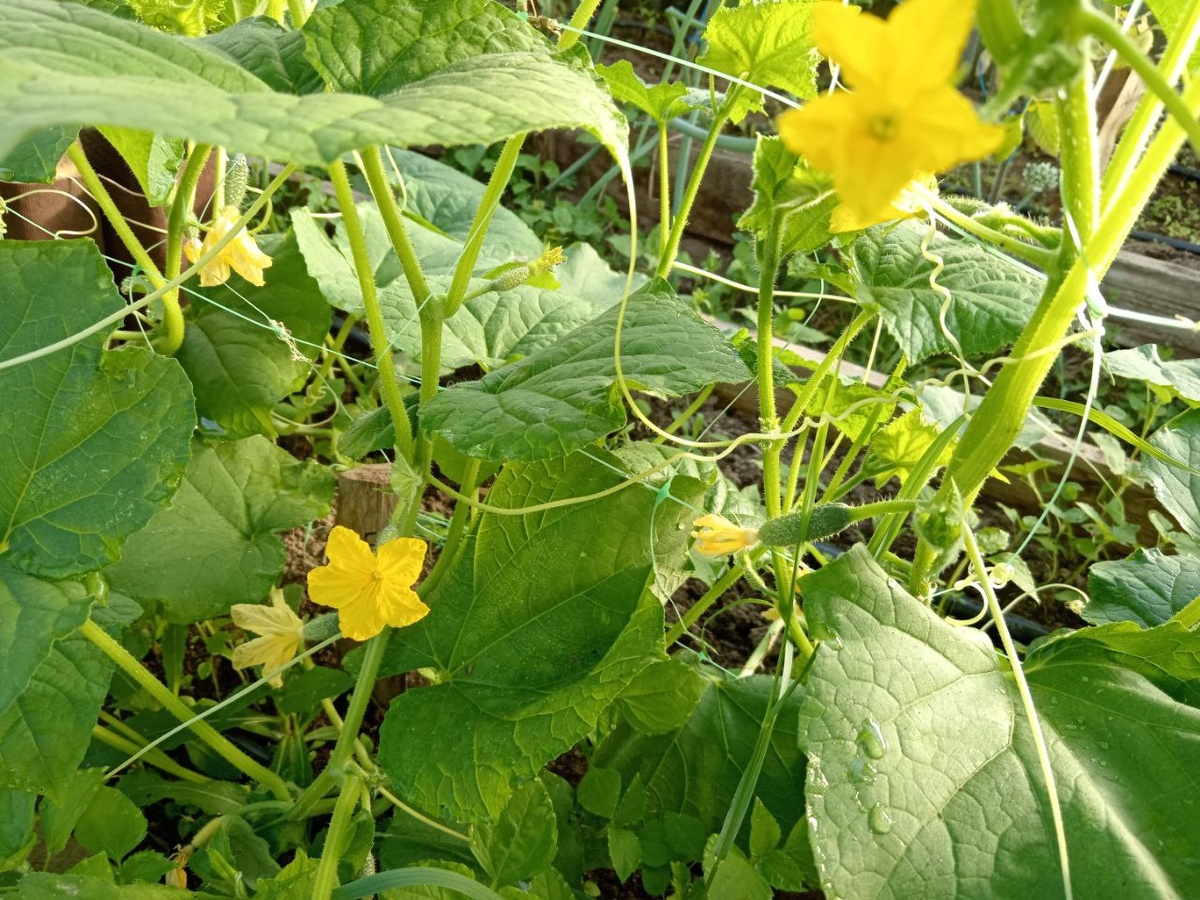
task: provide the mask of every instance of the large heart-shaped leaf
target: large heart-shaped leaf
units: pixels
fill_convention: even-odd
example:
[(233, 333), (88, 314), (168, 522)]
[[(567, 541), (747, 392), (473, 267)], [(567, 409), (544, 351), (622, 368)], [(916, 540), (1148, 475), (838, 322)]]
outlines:
[[(910, 360), (917, 361), (937, 353), (960, 353), (972, 357), (992, 352), (1015, 341), (1030, 319), (1045, 280), (1004, 257), (968, 241), (956, 241), (938, 233), (926, 248), (931, 259), (921, 253), (927, 227), (904, 224), (870, 229), (855, 241), (852, 252), (852, 273), (856, 281), (858, 302), (879, 304), (885, 325)], [(929, 283), (938, 259), (945, 265), (935, 283), (949, 292), (950, 298)]]
[(516, 509), (553, 500), (569, 501), (555, 509), (524, 515), (483, 514), (477, 536), (465, 545), (451, 572), (428, 600), (432, 613), (416, 626), (395, 633), (384, 672), (430, 667), (439, 671), (437, 685), (405, 693), (391, 703), (381, 736), (380, 760), (405, 797), (432, 812), (464, 821), (494, 818), (514, 787), (593, 728), (604, 710), (636, 674), (654, 659), (661, 641), (661, 604), (644, 590), (650, 573), (650, 546), (659, 562), (681, 552), (682, 524), (703, 487), (691, 478), (675, 477), (670, 500), (658, 505), (655, 491), (636, 485), (600, 500), (570, 504), (569, 497), (596, 493), (626, 477), (620, 459), (601, 452), (506, 467), (489, 493), (489, 504)]
[(516, 363), (488, 374), (482, 380), (453, 386), (424, 406), (421, 413), (426, 428), (441, 435), (455, 448), (468, 456), (490, 460), (539, 459), (565, 455), (624, 426), (626, 415), (619, 395), (615, 392), (616, 370), (613, 352), (618, 317), (623, 313), (621, 368), (629, 385), (668, 396), (679, 396), (715, 382), (735, 382), (747, 379), (750, 372), (719, 331), (701, 320), (691, 308), (680, 301), (664, 281), (654, 280), (631, 296), (625, 309), (614, 307), (544, 349)]
[(162, 601), (169, 622), (188, 623), (227, 613), (233, 603), (259, 602), (276, 582), (286, 562), (285, 548), (276, 533), (317, 519), (328, 513), (333, 493), (333, 476), (318, 464), (299, 462), (260, 435), (242, 440), (209, 445), (197, 442), (187, 473), (171, 507), (158, 513), (142, 530), (127, 539), (121, 561), (105, 571), (112, 587), (137, 599)]
[[(859, 547), (804, 580), (805, 610), (813, 629), (825, 635), (810, 671), (801, 728), (809, 762), (807, 795), (813, 847), (827, 894), (860, 898), (1024, 898), (1062, 895), (1061, 874), (1047, 796), (1030, 729), (1009, 667), (978, 632), (946, 623), (906, 593)], [(1200, 814), (1195, 805), (1196, 754), (1200, 741), (1200, 635), (1174, 624), (1143, 631), (1130, 622), (1084, 630), (1046, 643), (1028, 655), (1025, 668), (1049, 747), (1064, 816), (1074, 894), (1092, 900), (1185, 897), (1196, 880), (1191, 861), (1200, 858)]]
[[(106, 335), (100, 332), (58, 351), (0, 370), (0, 512), (0, 552), (9, 564), (40, 577), (61, 578), (96, 570), (117, 558), (121, 538), (141, 527), (170, 496), (187, 462), (194, 412), (189, 382), (177, 363), (139, 348), (105, 351)], [(0, 242), (0, 362), (37, 351), (84, 329), (122, 307), (109, 272), (92, 241)]]
[[(6, 0), (0, 46), (0, 160), (26, 135), (51, 126), (91, 124), (126, 127), (223, 146), (239, 152), (326, 166), (350, 150), (372, 144), (414, 145), (492, 143), (519, 133), (554, 128), (583, 128), (592, 132), (624, 165), (627, 130), (622, 116), (578, 54), (556, 55), (544, 42), (525, 49), (492, 49), (489, 27), (501, 20), (510, 32), (519, 21), (514, 13), (486, 0), (454, 3), (458, 17), (445, 31), (418, 31), (407, 36), (419, 49), (420, 65), (415, 65), (404, 47), (388, 45), (386, 19), (444, 24), (439, 16), (425, 14), (446, 5), (439, 0), (347, 0), (312, 19), (308, 51), (339, 83), (387, 91), (379, 96), (331, 92), (296, 94), (280, 92), (233, 61), (228, 50), (177, 37), (76, 4), (44, 0)], [(325, 23), (344, 15), (359, 16), (380, 33), (368, 45), (373, 73), (395, 64), (394, 76), (358, 83), (336, 71), (335, 58), (357, 56), (351, 35), (324, 34)]]

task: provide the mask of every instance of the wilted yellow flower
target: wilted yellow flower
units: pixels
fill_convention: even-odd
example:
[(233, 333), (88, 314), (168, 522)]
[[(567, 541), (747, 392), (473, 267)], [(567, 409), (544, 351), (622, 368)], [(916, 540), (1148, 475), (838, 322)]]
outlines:
[(758, 529), (740, 527), (718, 514), (710, 513), (700, 517), (694, 521), (695, 528), (691, 534), (695, 541), (693, 547), (698, 553), (710, 556), (720, 556), (733, 553), (759, 543)]
[(812, 33), (818, 49), (841, 68), (843, 78), (852, 91), (826, 95), (780, 117), (776, 125), (786, 145), (817, 168), (831, 173), (845, 210), (834, 221), (863, 227), (894, 217), (893, 203), (911, 180), (992, 154), (1004, 143), (1005, 129), (982, 122), (970, 102), (957, 91), (952, 80), (974, 20), (977, 0), (908, 0), (895, 9), (887, 20), (861, 13), (859, 8), (830, 1), (818, 3), (813, 15)]
[[(262, 287), (264, 283), (263, 270), (272, 264), (271, 258), (259, 249), (253, 237), (247, 230), (243, 230), (200, 270), (200, 287), (208, 287), (223, 284), (231, 276), (230, 268), (251, 284)], [(185, 257), (194, 264), (231, 230), (241, 215), (238, 207), (230, 205), (225, 207), (211, 225), (203, 242), (194, 237), (184, 244)]]
[[(254, 604), (236, 604), (230, 609), (233, 620), (238, 627), (261, 636), (234, 647), (232, 658), (233, 666), (240, 669), (262, 664), (264, 673), (273, 671), (292, 659), (304, 645), (304, 623), (285, 601), (282, 590), (274, 589), (271, 593), (272, 605)], [(268, 680), (271, 685), (277, 688), (282, 687), (282, 676), (277, 674)]]
[(399, 538), (386, 542), (373, 554), (367, 543), (351, 530), (341, 526), (335, 526), (330, 533), (326, 549), (329, 564), (313, 569), (308, 576), (309, 595), (314, 602), (339, 609), (339, 627), (344, 635), (355, 640), (364, 641), (380, 633), (385, 626), (402, 627), (415, 623), (430, 611), (411, 587), (420, 576), (427, 547), (426, 541), (415, 538)]

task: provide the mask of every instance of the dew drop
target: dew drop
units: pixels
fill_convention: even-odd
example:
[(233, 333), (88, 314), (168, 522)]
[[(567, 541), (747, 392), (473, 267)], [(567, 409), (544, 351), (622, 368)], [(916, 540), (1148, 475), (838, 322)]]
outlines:
[(870, 808), (868, 815), (868, 824), (871, 831), (878, 835), (882, 835), (890, 833), (892, 826), (892, 821), (890, 817), (880, 804), (876, 804)]
[(15, 171), (6, 167), (4, 168), (0, 168), (0, 180), (11, 181), (15, 179)]
[(879, 760), (884, 757), (887, 746), (880, 725), (875, 721), (868, 719), (863, 722), (856, 738), (856, 743), (860, 751), (871, 759)]
[(1106, 741), (1099, 741), (1098, 744), (1099, 748), (1103, 750), (1108, 750), (1110, 747), (1110, 743)]
[(856, 757), (850, 764), (847, 775), (851, 781), (856, 784), (872, 784), (877, 774), (877, 770), (875, 766), (861, 758)]

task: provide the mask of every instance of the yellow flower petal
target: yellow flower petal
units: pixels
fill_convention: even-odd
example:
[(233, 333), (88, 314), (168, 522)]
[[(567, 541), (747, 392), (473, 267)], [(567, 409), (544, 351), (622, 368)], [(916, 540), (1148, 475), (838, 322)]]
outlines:
[(695, 540), (694, 549), (702, 555), (715, 556), (727, 555), (754, 545), (758, 542), (758, 533), (756, 529), (739, 527), (719, 514), (710, 513), (695, 519), (692, 536)]
[[(265, 284), (263, 270), (272, 264), (270, 257), (259, 249), (251, 234), (244, 229), (200, 270), (200, 285), (204, 287), (220, 285), (229, 279), (232, 269), (250, 283), (260, 287)], [(209, 251), (230, 232), (240, 217), (240, 211), (233, 205), (224, 208), (212, 224), (202, 243), (193, 240), (186, 243), (184, 249), (186, 258), (193, 263)]]
[(977, 0), (909, 0), (895, 9), (887, 21), (895, 53), (902, 68), (896, 75), (913, 79), (924, 85), (944, 84), (950, 81), (961, 63), (963, 51), (975, 21)]
[(840, 78), (852, 87), (866, 87), (876, 76), (879, 58), (890, 54), (887, 31), (883, 20), (875, 16), (862, 14), (860, 7), (827, 0), (816, 5), (812, 18), (812, 37), (819, 51), (825, 56), (836, 61), (841, 70)]
[(366, 640), (380, 633), (386, 626), (401, 627), (414, 623), (430, 611), (411, 588), (420, 575), (427, 545), (424, 540), (403, 537), (381, 545), (377, 556), (362, 539), (348, 529), (337, 525), (330, 533), (326, 550), (329, 564), (312, 570), (308, 575), (309, 595), (314, 602), (339, 609), (339, 627), (344, 635), (356, 640)]
[(851, 223), (859, 228), (892, 218), (897, 197), (914, 178), (986, 156), (1003, 146), (1004, 128), (981, 122), (972, 105), (955, 90), (952, 80), (975, 15), (976, 0), (907, 0), (885, 21), (832, 2), (821, 2), (814, 13), (813, 32), (818, 48), (843, 69), (845, 80), (856, 92), (824, 96), (778, 118), (778, 130), (786, 146), (817, 168), (832, 174), (841, 205), (833, 227), (846, 231)]
[[(293, 658), (304, 645), (304, 623), (288, 606), (281, 590), (273, 590), (271, 606), (259, 604), (235, 604), (231, 609), (232, 619), (238, 627), (262, 636), (242, 643), (233, 649), (232, 660), (234, 667), (240, 669), (262, 664), (265, 673), (275, 670)], [(275, 687), (282, 687), (282, 676), (276, 675), (268, 680)]]

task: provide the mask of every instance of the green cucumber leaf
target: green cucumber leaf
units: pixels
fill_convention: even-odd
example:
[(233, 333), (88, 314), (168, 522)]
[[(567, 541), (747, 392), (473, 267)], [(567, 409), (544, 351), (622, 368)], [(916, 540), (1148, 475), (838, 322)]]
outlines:
[(139, 844), (147, 834), (147, 821), (141, 811), (126, 794), (112, 787), (101, 785), (76, 824), (74, 831), (75, 839), (84, 847), (94, 852), (104, 852), (113, 862), (119, 862)]
[[(875, 433), (871, 440), (863, 466), (864, 473), (868, 473), (878, 488), (895, 476), (902, 488), (942, 433), (942, 428), (926, 420), (921, 409), (913, 409), (890, 422)], [(953, 449), (952, 442), (945, 447), (933, 466), (939, 469), (949, 462)]]
[(309, 94), (322, 90), (323, 83), (319, 74), (306, 57), (306, 39), (303, 31), (285, 29), (277, 22), (265, 16), (242, 19), (231, 26), (202, 39), (201, 43), (239, 65), (259, 78), (275, 91), (292, 94)]
[[(776, 0), (768, 3), (744, 3), (737, 6), (721, 6), (710, 19), (704, 33), (707, 49), (698, 62), (759, 86), (780, 88), (804, 100), (816, 96), (815, 71), (820, 58), (812, 43), (811, 28), (812, 0)], [(737, 123), (749, 112), (763, 110), (763, 96), (752, 89), (744, 89), (741, 98), (732, 111), (732, 122)]]
[[(598, 745), (590, 764), (618, 770), (626, 784), (639, 776), (647, 793), (647, 818), (662, 819), (677, 859), (694, 858), (703, 844), (704, 836), (720, 829), (741, 777), (750, 761), (774, 684), (770, 676), (738, 678), (707, 666), (697, 668), (706, 683), (706, 690), (681, 726), (662, 734), (645, 734), (622, 722)], [(788, 831), (803, 814), (804, 758), (797, 746), (796, 723), (800, 700), (799, 692), (791, 695), (773, 730), (770, 748), (757, 784), (756, 794), (783, 829)], [(690, 831), (694, 825), (695, 834), (670, 840), (677, 830)]]
[(21, 867), (37, 840), (35, 829), (36, 818), (34, 809), (36, 797), (31, 793), (4, 789), (0, 789), (0, 874)]
[(549, 867), (557, 850), (557, 822), (549, 794), (539, 780), (533, 778), (515, 790), (495, 823), (483, 823), (473, 826), (471, 838), (472, 851), (491, 878), (492, 885), (510, 884), (533, 877)]
[(680, 82), (661, 83), (651, 86), (642, 81), (635, 72), (630, 60), (620, 60), (609, 66), (603, 65), (597, 66), (597, 72), (605, 81), (616, 100), (633, 105), (653, 118), (661, 125), (693, 108), (688, 99), (689, 93), (687, 86)]
[(471, 60), (483, 52), (498, 54), (527, 53), (549, 56), (553, 49), (543, 36), (502, 5), (486, 0), (459, 0), (451, 4), (441, 0), (348, 0), (334, 4), (325, 4), (314, 12), (303, 29), (308, 46), (307, 55), (332, 90), (380, 97), (429, 77), (454, 64)]
[(226, 614), (232, 604), (259, 602), (276, 582), (284, 568), (286, 552), (277, 532), (306, 524), (329, 513), (335, 481), (329, 471), (315, 463), (298, 461), (262, 436), (208, 445), (197, 441), (187, 473), (171, 507), (158, 513), (145, 527), (126, 541), (122, 560), (105, 571), (112, 588), (139, 600), (161, 600), (169, 622), (184, 624)]
[(87, 638), (76, 632), (56, 642), (23, 691), (0, 716), (0, 786), (41, 793), (60, 799), (72, 788), (74, 778), (91, 740), (91, 736), (114, 669), (112, 661)]
[(753, 203), (739, 219), (738, 228), (751, 232), (762, 241), (774, 226), (778, 235), (781, 258), (791, 254), (808, 252), (824, 246), (830, 241), (830, 216), (838, 201), (828, 177), (815, 172), (784, 146), (781, 138), (759, 136), (754, 154)]
[[(407, 146), (489, 144), (525, 132), (556, 128), (586, 128), (625, 166), (628, 126), (579, 54), (554, 54), (548, 46), (492, 53), (487, 26), (496, 21), (519, 22), (515, 14), (484, 0), (453, 4), (465, 17), (448, 32), (421, 31), (408, 35), (418, 49), (419, 64), (412, 64), (412, 54), (372, 41), (371, 65), (386, 68), (389, 61), (378, 54), (396, 49), (397, 77), (384, 80), (390, 91), (379, 97), (356, 93), (320, 92), (299, 95), (277, 91), (214, 47), (110, 16), (82, 5), (45, 0), (6, 0), (0, 49), (0, 158), (6, 157), (25, 136), (53, 126), (89, 124), (129, 128), (226, 147), (232, 151), (311, 165), (329, 165), (350, 150), (377, 143)], [(325, 16), (360, 15), (380, 28), (386, 15), (408, 22), (444, 5), (438, 0), (349, 0), (314, 15), (304, 32), (312, 52), (328, 70), (341, 50), (352, 56), (348, 35), (331, 34), (328, 46), (318, 46)], [(456, 61), (438, 66), (440, 55)], [(430, 28), (438, 24), (437, 14), (430, 16)]]
[(1093, 625), (1132, 620), (1147, 628), (1163, 624), (1183, 609), (1200, 594), (1200, 557), (1188, 554), (1167, 556), (1155, 548), (1139, 548), (1126, 559), (1096, 563), (1088, 571), (1089, 602), (1080, 614)]
[(916, 362), (938, 353), (964, 354), (968, 359), (995, 351), (1014, 342), (1031, 317), (1041, 293), (1044, 279), (1002, 256), (969, 241), (957, 241), (937, 233), (929, 243), (928, 252), (945, 265), (935, 281), (952, 294), (948, 306), (945, 295), (929, 285), (936, 262), (923, 256), (921, 246), (929, 226), (903, 223), (869, 229), (854, 242), (850, 257), (859, 303), (879, 305), (884, 323), (910, 361)]
[(55, 181), (57, 164), (77, 135), (77, 129), (60, 126), (54, 126), (32, 134), (12, 148), (4, 158), (0, 158), (0, 180), (31, 183), (49, 183)]
[(135, 177), (150, 206), (159, 207), (163, 205), (175, 187), (179, 165), (184, 155), (184, 145), (181, 140), (163, 138), (150, 132), (127, 128), (106, 127), (99, 129), (104, 137), (119, 154)]
[[(605, 279), (590, 279), (595, 273), (612, 274), (589, 247), (571, 248), (569, 257), (582, 256), (579, 270), (571, 266), (571, 258), (564, 268), (567, 282), (554, 291), (526, 286), (503, 292), (488, 291), (468, 300), (444, 326), (441, 363), (450, 369), (476, 364), (491, 368), (528, 355), (555, 342), (559, 337), (591, 320), (599, 309), (618, 301), (623, 284), (615, 291), (604, 291)], [(414, 359), (420, 359), (421, 339), (418, 306), (393, 252), (377, 207), (364, 203), (358, 208), (377, 285), (384, 324), (391, 343)], [(309, 272), (330, 304), (358, 316), (365, 313), (345, 231), (340, 225), (331, 239), (308, 210), (295, 210), (292, 215), (294, 229)], [(457, 239), (414, 224), (408, 232), (433, 292), (448, 290), (462, 246)], [(498, 245), (486, 240), (479, 268), (488, 269), (498, 262), (511, 259), (514, 232), (500, 232)], [(472, 287), (481, 288), (486, 284), (478, 280)]]
[[(195, 423), (190, 384), (177, 362), (136, 347), (106, 352), (106, 334), (97, 333), (60, 350), (0, 371), (0, 394), (8, 399), (0, 407), (0, 558), (27, 573), (61, 579), (95, 570), (116, 559), (122, 538), (140, 528), (172, 494), (188, 458), (188, 442)], [(16, 358), (62, 340), (122, 308), (111, 277), (93, 242), (89, 241), (0, 242), (0, 360)]]
[(52, 582), (27, 575), (9, 565), (0, 556), (0, 656), (5, 662), (0, 668), (0, 713), (4, 712), (12, 702), (25, 688), (33, 674), (49, 654), (54, 643), (77, 629), (87, 618), (92, 598), (79, 582)]
[[(415, 626), (395, 632), (382, 671), (391, 673), (429, 666), (439, 672), (436, 685), (404, 693), (391, 703), (380, 737), (380, 763), (405, 796), (428, 811), (466, 821), (487, 821), (500, 814), (514, 787), (591, 730), (616, 697), (661, 651), (662, 605), (644, 590), (651, 570), (647, 535), (654, 534), (655, 560), (682, 554), (683, 526), (703, 489), (698, 481), (676, 475), (671, 500), (657, 505), (655, 491), (636, 485), (603, 498), (527, 515), (483, 514), (477, 531), (428, 601), (432, 612)], [(619, 456), (598, 452), (505, 467), (489, 493), (490, 505), (517, 508), (606, 490), (626, 477)]]
[(1170, 458), (1184, 464), (1187, 468), (1167, 464), (1152, 455), (1143, 459), (1144, 470), (1149, 477), (1155, 494), (1159, 501), (1187, 533), (1194, 537), (1200, 536), (1200, 473), (1200, 446), (1200, 410), (1194, 410), (1176, 417), (1158, 430), (1150, 439), (1151, 445)]
[[(304, 385), (312, 370), (312, 363), (330, 326), (331, 312), (310, 275), (293, 234), (265, 238), (260, 248), (272, 257), (272, 264), (264, 273), (266, 284), (259, 289), (235, 274), (226, 285), (199, 290), (193, 298), (188, 313), (184, 342), (176, 356), (193, 382), (198, 414), (215, 421), (233, 438), (259, 433), (276, 436), (270, 413), (278, 402)], [(287, 332), (275, 331), (265, 317), (282, 326)]]
[[(547, 347), (476, 382), (458, 384), (446, 390), (420, 410), (424, 427), (440, 435), (464, 455), (489, 460), (533, 460), (565, 455), (623, 427), (626, 420), (624, 405), (614, 388), (616, 379), (613, 346), (620, 307), (614, 307)], [(624, 313), (621, 366), (629, 386), (667, 396), (679, 396), (715, 382), (739, 382), (749, 377), (747, 368), (720, 332), (706, 323), (661, 280), (654, 280), (630, 297)]]
[[(1058, 855), (1032, 734), (1009, 666), (978, 631), (949, 625), (909, 595), (859, 546), (804, 580), (806, 613), (813, 628), (826, 636), (811, 667), (802, 719), (803, 743), (810, 758), (807, 798), (813, 848), (824, 889), (829, 895), (863, 897), (979, 898), (1058, 896), (1062, 889)], [(1065, 822), (1074, 894), (1091, 899), (1185, 896), (1195, 879), (1191, 861), (1200, 857), (1200, 824), (1194, 802), (1195, 748), (1200, 738), (1199, 682), (1200, 636), (1176, 624), (1144, 631), (1131, 622), (1088, 629), (1047, 641), (1030, 653), (1023, 665), (1048, 743)]]
[(637, 730), (645, 734), (657, 734), (675, 730), (682, 726), (708, 687), (708, 682), (695, 668), (676, 659), (671, 659), (654, 663), (637, 676), (620, 696), (619, 701), (622, 716)]
[(1162, 361), (1157, 345), (1151, 344), (1105, 353), (1103, 357), (1104, 366), (1110, 374), (1133, 380), (1142, 381), (1164, 389), (1173, 396), (1181, 399), (1193, 406), (1200, 403), (1200, 360), (1188, 359)]

